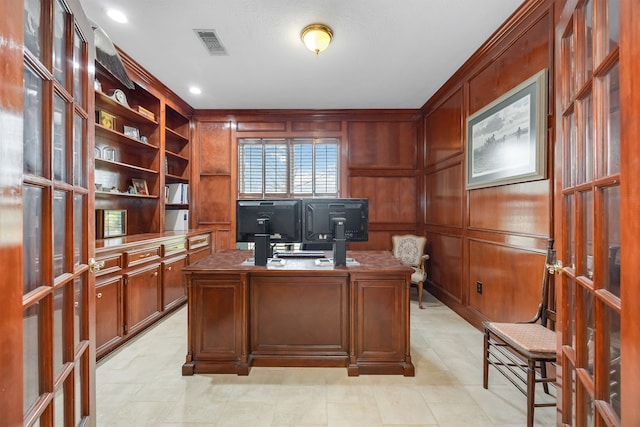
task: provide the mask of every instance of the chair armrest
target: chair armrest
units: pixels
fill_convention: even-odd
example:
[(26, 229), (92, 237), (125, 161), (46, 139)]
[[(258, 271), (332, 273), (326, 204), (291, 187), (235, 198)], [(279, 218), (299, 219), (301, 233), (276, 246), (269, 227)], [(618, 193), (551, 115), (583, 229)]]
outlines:
[(430, 256), (427, 254), (425, 254), (421, 256), (420, 266), (420, 270), (425, 271), (425, 261), (430, 259)]

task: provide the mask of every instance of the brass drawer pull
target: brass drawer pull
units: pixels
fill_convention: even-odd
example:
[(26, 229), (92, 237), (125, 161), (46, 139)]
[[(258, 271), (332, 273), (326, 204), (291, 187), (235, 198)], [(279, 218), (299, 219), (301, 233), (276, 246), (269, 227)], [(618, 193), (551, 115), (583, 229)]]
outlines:
[(102, 298), (102, 294), (100, 291), (97, 295), (98, 300), (99, 299)]

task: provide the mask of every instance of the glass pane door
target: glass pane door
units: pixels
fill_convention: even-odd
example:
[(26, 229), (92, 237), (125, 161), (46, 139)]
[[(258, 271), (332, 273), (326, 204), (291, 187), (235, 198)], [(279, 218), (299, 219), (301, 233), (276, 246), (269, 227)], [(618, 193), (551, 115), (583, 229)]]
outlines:
[(560, 50), (560, 67), (558, 71), (562, 110), (559, 120), (562, 131), (558, 133), (562, 156), (562, 258), (565, 262), (562, 271), (561, 303), (565, 310), (562, 326), (562, 422), (566, 425), (584, 426), (597, 425), (620, 425), (621, 408), (620, 301), (620, 138), (618, 58), (618, 0), (586, 0), (566, 6), (575, 9), (565, 10), (566, 22), (560, 22), (561, 39), (555, 44)]
[(25, 35), (23, 141), (23, 301), (23, 401), (24, 425), (73, 426), (95, 419), (95, 414), (90, 414), (94, 386), (91, 382), (90, 368), (94, 359), (90, 344), (89, 287), (93, 285), (89, 269), (89, 259), (94, 250), (88, 239), (89, 226), (93, 224), (88, 157), (90, 143), (88, 130), (93, 117), (93, 106), (88, 104), (90, 89), (89, 68), (92, 31), (82, 11), (76, 16), (71, 6), (80, 7), (76, 0), (24, 0), (24, 31)]

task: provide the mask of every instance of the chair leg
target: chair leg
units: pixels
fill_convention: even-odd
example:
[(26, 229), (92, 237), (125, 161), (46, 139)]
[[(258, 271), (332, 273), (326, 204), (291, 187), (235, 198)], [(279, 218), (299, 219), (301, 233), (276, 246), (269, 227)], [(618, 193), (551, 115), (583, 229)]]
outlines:
[(419, 308), (422, 309), (424, 308), (422, 303), (423, 289), (423, 282), (419, 282), (418, 285), (418, 298)]
[(535, 397), (535, 362), (531, 360), (528, 361), (527, 378), (527, 427), (534, 427), (534, 419)]
[(489, 365), (488, 361), (489, 359), (489, 332), (485, 329), (484, 341), (483, 374), (483, 388), (488, 390), (488, 375)]
[[(542, 378), (547, 378), (547, 366), (546, 362), (541, 362), (541, 366), (540, 366)], [(544, 391), (546, 394), (550, 394), (549, 391), (549, 387), (547, 382), (543, 382), (543, 387)]]

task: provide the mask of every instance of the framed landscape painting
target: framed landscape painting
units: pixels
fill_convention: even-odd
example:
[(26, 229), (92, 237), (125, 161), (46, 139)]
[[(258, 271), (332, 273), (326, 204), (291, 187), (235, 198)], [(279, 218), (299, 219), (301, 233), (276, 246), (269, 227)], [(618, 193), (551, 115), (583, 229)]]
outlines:
[(544, 69), (467, 118), (466, 174), (466, 189), (473, 189), (541, 179), (546, 178), (547, 136), (547, 70)]

